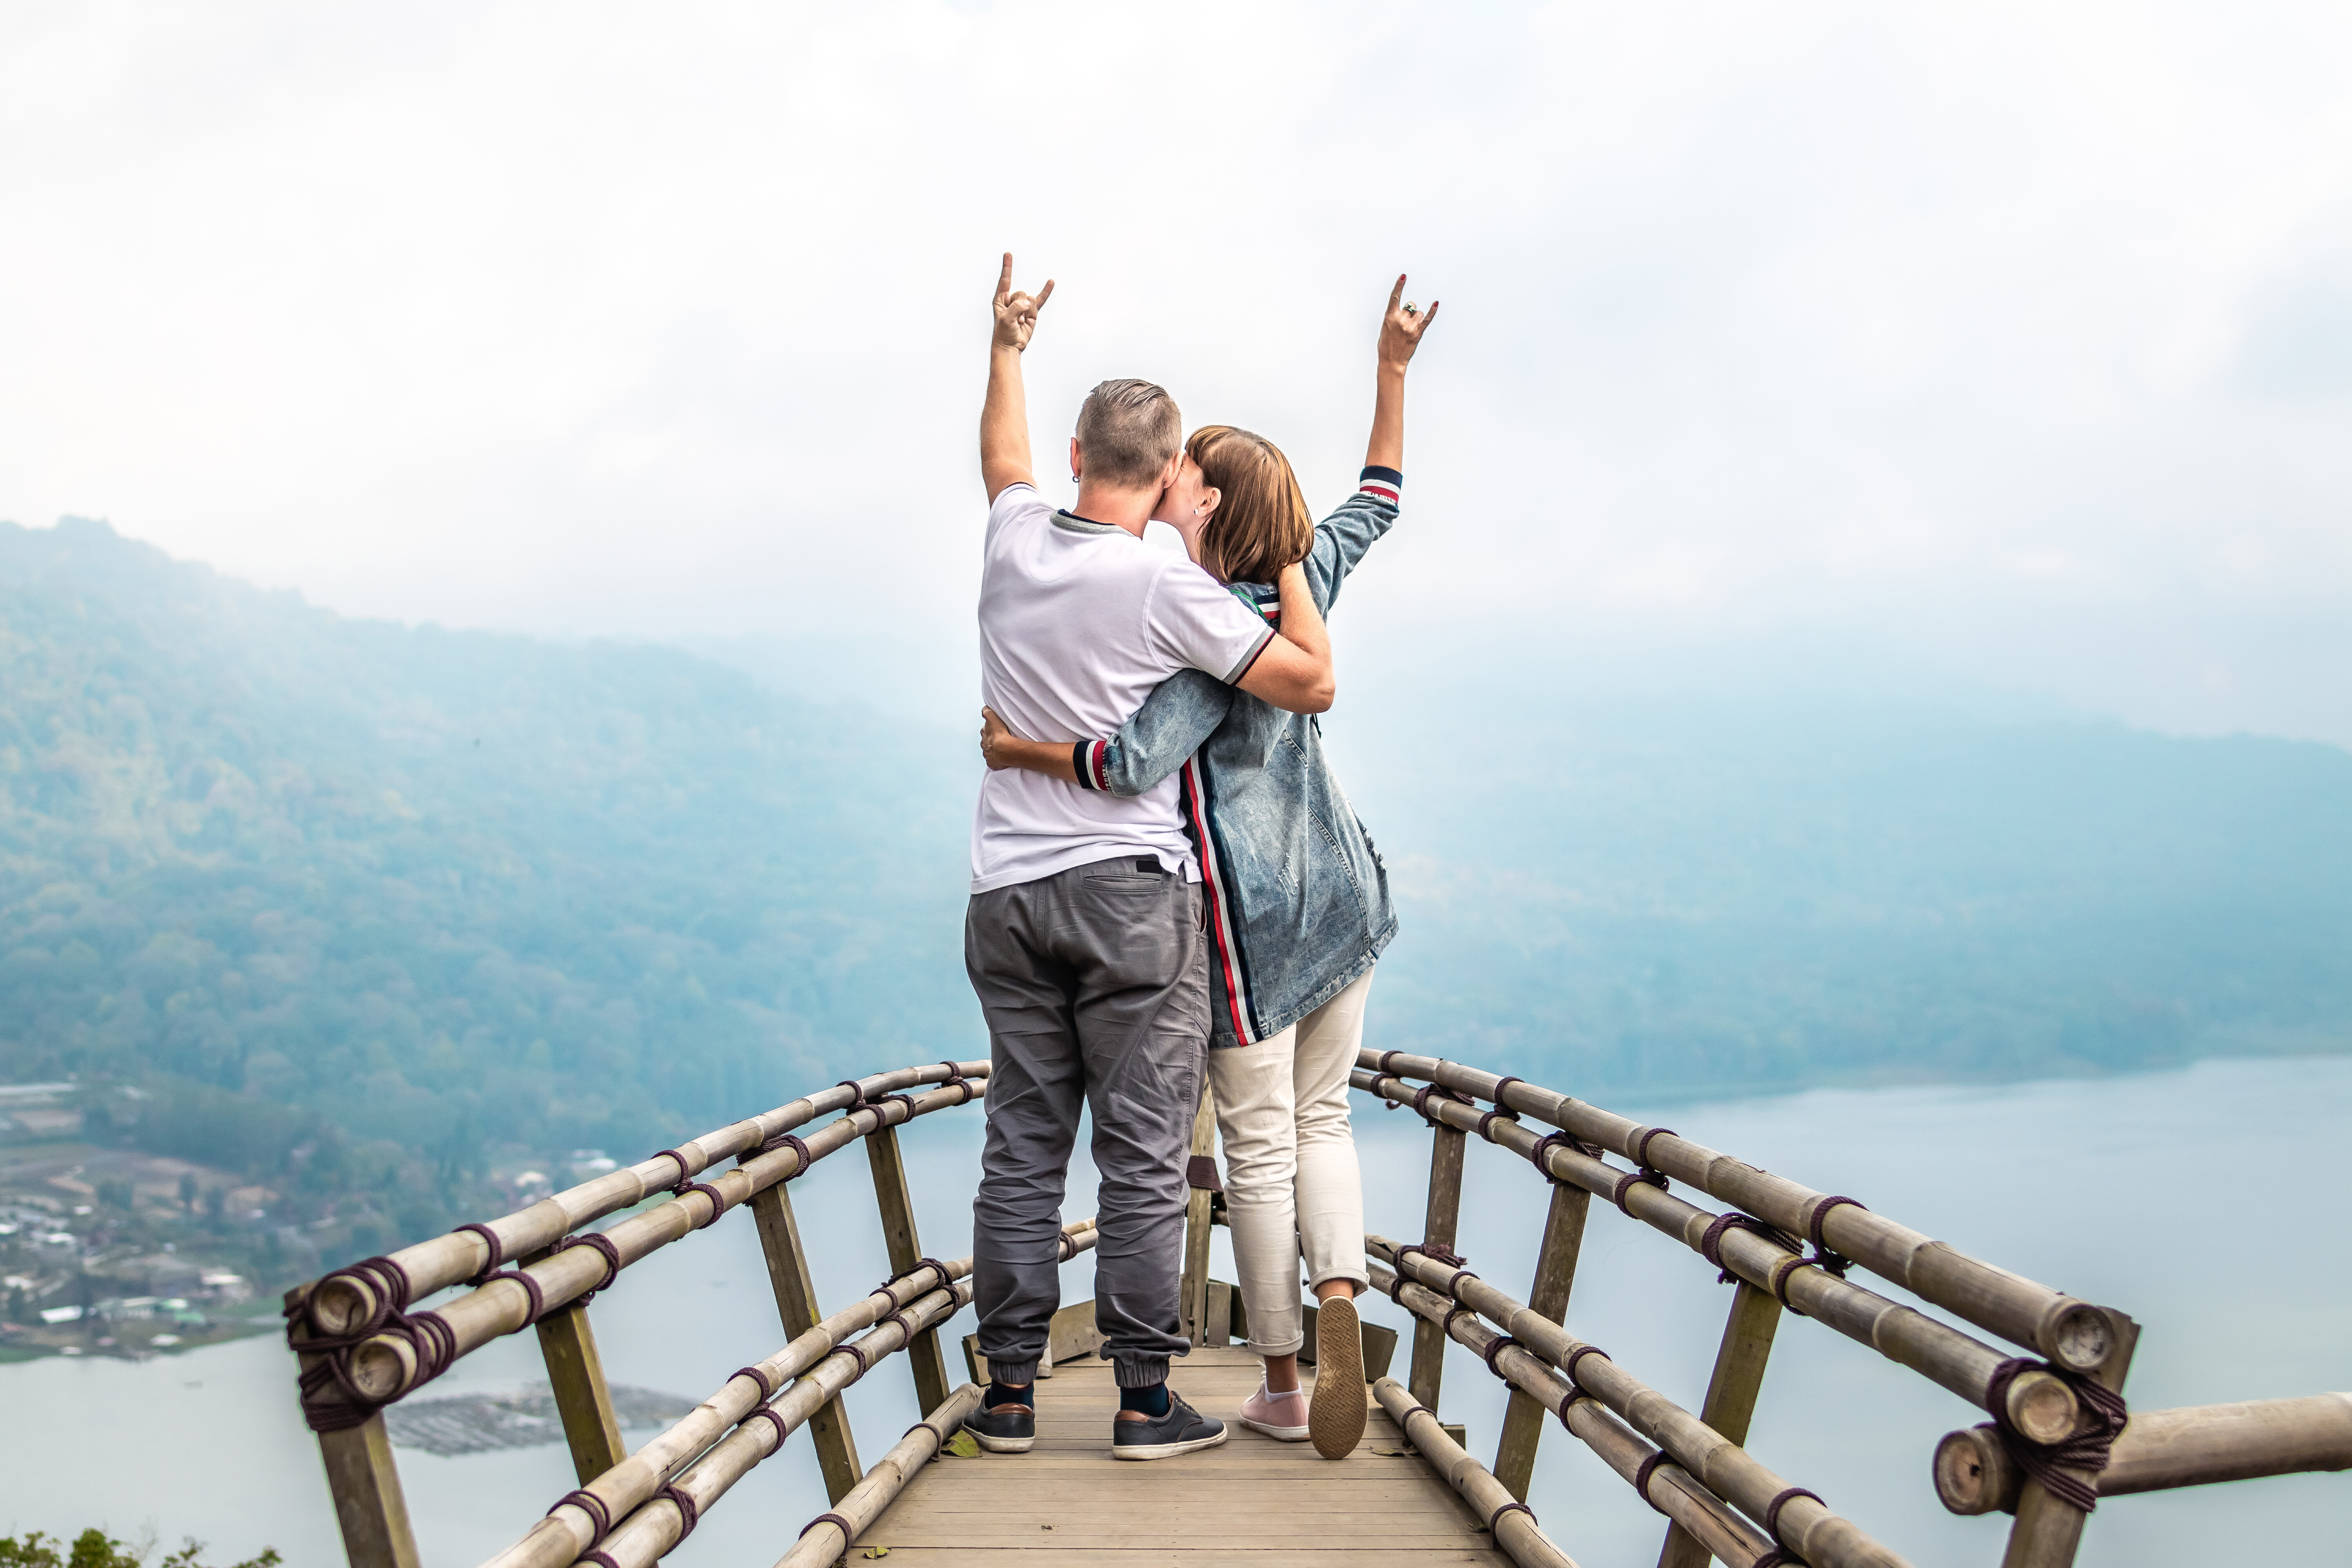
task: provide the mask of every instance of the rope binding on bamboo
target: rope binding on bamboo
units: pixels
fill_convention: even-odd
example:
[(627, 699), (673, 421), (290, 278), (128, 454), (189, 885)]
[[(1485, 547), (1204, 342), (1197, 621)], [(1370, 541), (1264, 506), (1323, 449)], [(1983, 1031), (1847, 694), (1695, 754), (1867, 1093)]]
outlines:
[(606, 1263), (605, 1274), (598, 1282), (574, 1299), (573, 1306), (585, 1307), (595, 1296), (614, 1284), (622, 1269), (623, 1264), (616, 1244), (602, 1233), (585, 1232), (564, 1237), (551, 1249), (551, 1256), (578, 1247), (584, 1247), (598, 1252)]
[(746, 1415), (740, 1427), (747, 1427), (754, 1421), (763, 1421), (770, 1426), (775, 1436), (775, 1446), (772, 1453), (782, 1449), (787, 1441), (790, 1430), (782, 1415), (770, 1405), (763, 1403)]
[(1771, 1499), (1763, 1511), (1762, 1521), (1767, 1534), (1779, 1539), (1778, 1521), (1780, 1511), (1790, 1502), (1799, 1498), (1807, 1498), (1826, 1508), (1826, 1504), (1818, 1494), (1803, 1488), (1790, 1487), (1781, 1490)]
[(546, 1511), (551, 1517), (560, 1509), (567, 1505), (576, 1507), (588, 1515), (592, 1525), (591, 1546), (600, 1543), (613, 1528), (613, 1520), (605, 1502), (593, 1493), (583, 1489), (576, 1489), (566, 1494)]
[(1485, 1528), (1490, 1534), (1494, 1533), (1498, 1521), (1507, 1513), (1517, 1512), (1525, 1514), (1530, 1524), (1539, 1526), (1536, 1514), (1526, 1503), (1514, 1500), (1497, 1506), (1489, 1515)]
[(1528, 1158), (1539, 1174), (1554, 1185), (1573, 1184), (1552, 1173), (1547, 1163), (1548, 1151), (1554, 1146), (1567, 1148), (1592, 1159), (1601, 1159), (1604, 1152), (1600, 1147), (1562, 1131), (1554, 1131), (1541, 1136), (1528, 1152)]
[[(2095, 1477), (2109, 1466), (2114, 1443), (2129, 1418), (2125, 1396), (2089, 1378), (2078, 1376), (2046, 1363), (2011, 1357), (2000, 1364), (1988, 1383), (1987, 1400), (1995, 1420), (1979, 1426), (1990, 1428), (2022, 1470), (2058, 1500), (2085, 1514), (2095, 1510), (2097, 1494), (2094, 1484), (2071, 1472), (2081, 1471)], [(2097, 1416), (2097, 1425), (2052, 1444), (2038, 1444), (2015, 1428), (2007, 1413), (2007, 1390), (2018, 1375), (2028, 1371), (2046, 1371), (2068, 1384), (2089, 1412)]]
[(682, 1528), (674, 1546), (682, 1542), (692, 1534), (698, 1521), (698, 1507), (690, 1496), (674, 1483), (663, 1486), (654, 1496), (657, 1499), (667, 1499), (674, 1503), (681, 1515)]
[(828, 1511), (811, 1521), (799, 1534), (803, 1537), (822, 1525), (831, 1523), (841, 1529), (845, 1541), (854, 1540), (856, 1532), (849, 1521), (837, 1512)]
[(1829, 1247), (1823, 1236), (1823, 1222), (1829, 1212), (1841, 1205), (1868, 1211), (1858, 1200), (1841, 1195), (1830, 1195), (1822, 1198), (1812, 1205), (1808, 1219), (1808, 1229), (1815, 1254), (1810, 1261), (1839, 1279), (1844, 1278), (1853, 1260)]
[(786, 1148), (793, 1150), (797, 1157), (797, 1167), (786, 1180), (793, 1179), (807, 1172), (813, 1163), (811, 1153), (805, 1142), (796, 1134), (786, 1132), (763, 1142), (756, 1152), (762, 1155)]
[(1611, 1196), (1613, 1204), (1628, 1217), (1632, 1217), (1626, 1200), (1631, 1189), (1640, 1185), (1651, 1185), (1662, 1191), (1668, 1189), (1670, 1180), (1662, 1173), (1647, 1166), (1639, 1170), (1621, 1175), (1614, 1184)]
[(502, 1241), (489, 1226), (477, 1221), (455, 1226), (452, 1234), (469, 1233), (476, 1235), (483, 1240), (488, 1249), (488, 1258), (470, 1282), (478, 1286), (497, 1271), (504, 1262), (504, 1248)]
[(1504, 1334), (1494, 1339), (1481, 1354), (1491, 1374), (1500, 1378), (1507, 1377), (1497, 1364), (1497, 1356), (1507, 1348), (1526, 1348), (1522, 1342)]
[(772, 1383), (769, 1373), (761, 1367), (755, 1365), (747, 1365), (737, 1370), (730, 1377), (749, 1377), (761, 1388), (761, 1398), (762, 1402), (773, 1397), (780, 1384)]
[(1710, 1224), (1701, 1239), (1698, 1250), (1706, 1261), (1719, 1269), (1717, 1283), (1733, 1282), (1737, 1278), (1725, 1263), (1721, 1254), (1722, 1237), (1730, 1229), (1745, 1230), (1790, 1253), (1801, 1253), (1801, 1244), (1776, 1227), (1748, 1215), (1735, 1211), (1721, 1215)]
[(1662, 1514), (1667, 1513), (1665, 1510), (1650, 1498), (1648, 1490), (1649, 1483), (1656, 1469), (1663, 1464), (1670, 1462), (1668, 1456), (1663, 1449), (1654, 1449), (1642, 1462), (1633, 1480), (1633, 1488), (1644, 1502)]
[(1429, 1111), (1427, 1103), (1430, 1099), (1436, 1098), (1445, 1102), (1475, 1107), (1475, 1102), (1469, 1097), (1438, 1084), (1431, 1083), (1413, 1092), (1410, 1097), (1412, 1108), (1433, 1130), (1444, 1124)]

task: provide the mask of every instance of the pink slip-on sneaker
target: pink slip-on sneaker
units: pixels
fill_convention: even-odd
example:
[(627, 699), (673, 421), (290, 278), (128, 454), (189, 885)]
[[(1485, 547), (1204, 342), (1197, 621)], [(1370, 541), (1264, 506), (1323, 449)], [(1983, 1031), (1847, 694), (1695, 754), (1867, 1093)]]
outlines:
[(1280, 1393), (1270, 1392), (1262, 1379), (1260, 1388), (1244, 1401), (1238, 1418), (1242, 1426), (1285, 1442), (1305, 1441), (1310, 1436), (1307, 1396), (1302, 1389)]

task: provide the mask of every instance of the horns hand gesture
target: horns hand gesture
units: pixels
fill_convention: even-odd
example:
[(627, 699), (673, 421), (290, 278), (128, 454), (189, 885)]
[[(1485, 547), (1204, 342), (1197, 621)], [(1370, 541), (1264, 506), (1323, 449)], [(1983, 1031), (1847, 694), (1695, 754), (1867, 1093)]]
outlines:
[(1407, 277), (1400, 275), (1391, 291), (1379, 337), (1378, 355), (1382, 367), (1402, 371), (1411, 360), (1424, 332), (1437, 316), (1439, 305), (1434, 300), (1424, 313), (1413, 303), (1402, 301)]
[(1024, 353), (1036, 326), (1038, 316), (1055, 287), (1051, 279), (1035, 296), (1012, 290), (1013, 258), (1005, 252), (993, 301), (994, 318), (992, 345)]

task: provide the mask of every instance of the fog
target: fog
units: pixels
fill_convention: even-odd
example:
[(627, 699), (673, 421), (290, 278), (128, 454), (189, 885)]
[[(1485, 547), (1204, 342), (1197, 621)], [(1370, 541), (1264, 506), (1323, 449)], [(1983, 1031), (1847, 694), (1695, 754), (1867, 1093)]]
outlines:
[(1338, 498), (1360, 459), (1377, 308), (1398, 271), (1444, 310), (1412, 377), (1406, 522), (1351, 588), (1334, 631), (1376, 666), (1533, 697), (1557, 680), (1726, 671), (1996, 691), (2168, 730), (2352, 739), (2352, 13), (2324, 5), (1310, 6), (861, 5), (35, 5), (0, 16), (0, 516), (36, 525), (72, 512), (352, 614), (535, 632), (833, 650), (820, 675), (846, 691), (916, 679), (962, 689), (982, 506), (971, 452), (996, 257), (1058, 285), (1028, 368), (1044, 479), (1066, 500), (1055, 458), (1084, 387), (1113, 374), (1163, 380), (1193, 420), (1246, 423), (1286, 445), (1318, 505)]

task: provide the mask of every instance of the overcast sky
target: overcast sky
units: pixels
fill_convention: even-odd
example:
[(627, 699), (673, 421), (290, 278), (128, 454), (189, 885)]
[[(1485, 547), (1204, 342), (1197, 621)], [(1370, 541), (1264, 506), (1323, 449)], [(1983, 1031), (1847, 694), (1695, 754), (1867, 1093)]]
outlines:
[(1406, 521), (1352, 586), (1334, 634), (1474, 680), (1496, 633), (1527, 626), (1542, 655), (1514, 679), (1801, 643), (1856, 665), (1936, 670), (2168, 728), (2352, 738), (2352, 16), (2338, 5), (606, 5), (338, 6), (14, 5), (0, 12), (0, 517), (37, 525), (70, 512), (351, 613), (577, 636), (893, 638), (965, 648), (982, 508), (972, 447), (996, 257), (1059, 283), (1028, 365), (1042, 477), (1066, 500), (1060, 449), (1083, 388), (1117, 374), (1162, 380), (1193, 422), (1246, 423), (1286, 446), (1319, 506), (1351, 483), (1369, 410), (1370, 342), (1391, 278), (1445, 304), (1412, 382)]

